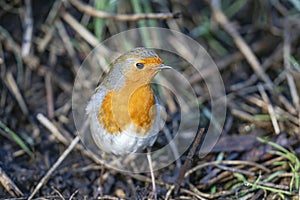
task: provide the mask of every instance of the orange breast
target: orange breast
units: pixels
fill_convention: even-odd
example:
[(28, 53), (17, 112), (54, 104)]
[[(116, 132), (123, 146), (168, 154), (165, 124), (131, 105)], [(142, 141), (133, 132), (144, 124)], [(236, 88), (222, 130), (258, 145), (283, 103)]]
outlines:
[(153, 121), (155, 120), (156, 112), (154, 105), (155, 105), (155, 100), (153, 92), (150, 85), (148, 84), (140, 87), (135, 90), (132, 90), (132, 87), (126, 87), (120, 91), (109, 91), (103, 101), (98, 115), (98, 120), (108, 132), (112, 134), (116, 134), (120, 131), (124, 131), (129, 126), (134, 123), (136, 130), (135, 128), (137, 134), (144, 135), (151, 129)]
[(117, 132), (121, 131), (121, 128), (118, 122), (115, 120), (112, 108), (112, 98), (113, 94), (112, 92), (108, 92), (105, 98), (103, 99), (102, 104), (100, 108), (100, 110), (98, 114), (98, 120), (101, 125), (106, 129), (106, 131), (112, 134), (116, 134)]
[(156, 111), (154, 106), (155, 104), (155, 100), (152, 89), (149, 85), (147, 85), (139, 88), (133, 93), (129, 100), (129, 107), (128, 105), (129, 110), (129, 114), (131, 119), (134, 124), (140, 127), (144, 128), (148, 128), (149, 124), (150, 126), (151, 124), (154, 119), (156, 115)]

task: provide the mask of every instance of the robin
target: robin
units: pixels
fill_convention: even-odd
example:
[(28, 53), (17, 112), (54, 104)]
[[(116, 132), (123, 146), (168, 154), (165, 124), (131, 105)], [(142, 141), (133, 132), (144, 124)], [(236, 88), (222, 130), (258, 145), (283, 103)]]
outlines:
[[(164, 65), (163, 62), (154, 51), (141, 47), (126, 52), (114, 61), (109, 72), (100, 85), (96, 88), (95, 92), (91, 98), (86, 109), (89, 118), (91, 133), (94, 141), (99, 148), (105, 152), (114, 154), (119, 156), (141, 151), (144, 149), (153, 145), (157, 137), (162, 119), (157, 98), (151, 87), (151, 81), (158, 72), (164, 69), (170, 69), (171, 67)], [(151, 162), (150, 164), (151, 177), (154, 171), (151, 168)]]

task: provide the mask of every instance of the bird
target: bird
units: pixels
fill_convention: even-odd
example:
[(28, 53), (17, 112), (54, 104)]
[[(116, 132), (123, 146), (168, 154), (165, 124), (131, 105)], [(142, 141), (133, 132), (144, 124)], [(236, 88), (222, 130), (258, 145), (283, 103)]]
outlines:
[[(172, 67), (165, 65), (160, 57), (154, 51), (144, 47), (138, 47), (130, 50), (123, 54), (112, 62), (110, 69), (103, 80), (95, 90), (88, 103), (86, 109), (90, 125), (90, 129), (93, 140), (97, 146), (104, 152), (118, 156), (122, 156), (141, 151), (152, 146), (155, 142), (159, 133), (163, 119), (161, 112), (161, 108), (156, 94), (151, 87), (151, 83), (156, 74), (161, 71), (167, 69), (172, 69)], [(153, 191), (155, 192), (154, 176), (151, 161), (148, 153), (147, 156), (151, 174)]]

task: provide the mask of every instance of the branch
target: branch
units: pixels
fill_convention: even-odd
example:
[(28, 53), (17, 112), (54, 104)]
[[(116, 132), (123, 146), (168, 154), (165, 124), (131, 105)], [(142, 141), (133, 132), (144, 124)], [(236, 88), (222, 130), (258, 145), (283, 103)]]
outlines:
[(177, 12), (178, 13), (157, 13), (137, 14), (118, 14), (110, 13), (99, 10), (97, 10), (90, 6), (81, 2), (82, 1), (76, 0), (69, 0), (70, 3), (74, 6), (80, 11), (84, 12), (94, 17), (96, 17), (106, 19), (110, 19), (120, 21), (134, 21), (146, 19), (156, 19), (163, 20), (170, 19), (179, 18), (181, 14)]
[(180, 171), (180, 173), (177, 179), (175, 184), (174, 193), (177, 195), (179, 191), (181, 183), (185, 176), (186, 171), (191, 160), (192, 160), (196, 150), (199, 144), (201, 139), (204, 132), (204, 128), (200, 128), (200, 129), (196, 135), (196, 137), (189, 152), (185, 161)]

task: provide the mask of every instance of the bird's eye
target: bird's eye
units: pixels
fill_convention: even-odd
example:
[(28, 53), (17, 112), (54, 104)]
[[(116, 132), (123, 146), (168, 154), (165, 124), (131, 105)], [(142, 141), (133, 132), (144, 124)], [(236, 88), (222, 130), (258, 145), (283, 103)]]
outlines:
[(144, 68), (144, 64), (142, 63), (136, 63), (136, 67), (139, 69), (143, 69)]

